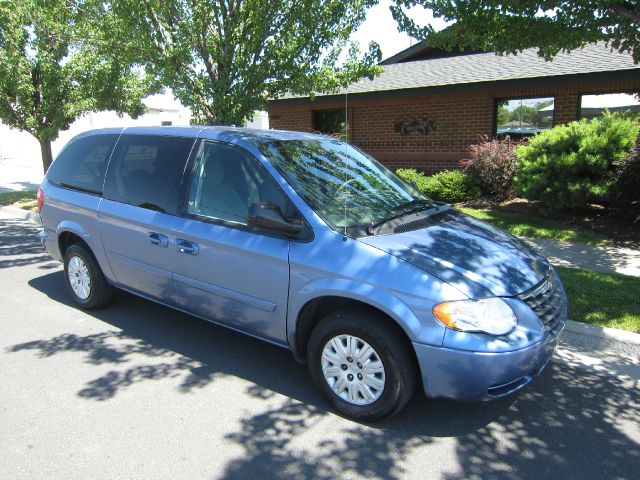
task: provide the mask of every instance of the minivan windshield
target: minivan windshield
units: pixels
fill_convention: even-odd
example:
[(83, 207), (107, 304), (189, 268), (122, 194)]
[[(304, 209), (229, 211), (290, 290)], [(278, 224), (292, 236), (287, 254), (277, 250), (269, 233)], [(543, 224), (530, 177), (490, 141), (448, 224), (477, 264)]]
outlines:
[(341, 140), (321, 137), (317, 139), (269, 141), (261, 145), (261, 151), (287, 181), (318, 215), (333, 228), (337, 230), (357, 228), (365, 229), (391, 218), (433, 206), (433, 202), (426, 196), (404, 181), (371, 157)]

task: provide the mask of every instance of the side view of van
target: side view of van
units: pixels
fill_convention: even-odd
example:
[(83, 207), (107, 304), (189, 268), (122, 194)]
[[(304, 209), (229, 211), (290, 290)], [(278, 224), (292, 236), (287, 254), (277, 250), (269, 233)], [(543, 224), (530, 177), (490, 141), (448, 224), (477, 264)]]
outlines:
[(522, 390), (546, 365), (558, 343), (566, 319), (567, 301), (563, 286), (548, 261), (518, 239), (429, 198), (362, 151), (338, 139), (313, 134), (220, 127), (149, 127), (97, 130), (81, 134), (69, 142), (50, 167), (37, 194), (42, 224), (41, 240), (50, 255), (64, 263), (64, 277), (70, 295), (79, 307), (89, 309), (106, 307), (115, 287), (291, 350), (296, 360), (307, 363), (312, 379), (337, 411), (356, 420), (374, 421), (401, 411), (419, 387), (428, 397), (467, 400), (491, 400)]

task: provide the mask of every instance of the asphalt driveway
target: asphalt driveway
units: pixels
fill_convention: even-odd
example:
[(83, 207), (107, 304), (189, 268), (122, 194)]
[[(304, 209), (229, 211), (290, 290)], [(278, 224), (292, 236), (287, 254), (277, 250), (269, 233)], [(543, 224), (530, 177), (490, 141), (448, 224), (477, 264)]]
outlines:
[(64, 287), (61, 267), (47, 256), (36, 241), (34, 224), (0, 217), (0, 479), (31, 478), (181, 478), (346, 478), (541, 479), (637, 478), (640, 461), (640, 389), (636, 367), (612, 356), (610, 361), (583, 356), (565, 347), (538, 380), (521, 395), (492, 403), (476, 404), (426, 400), (420, 394), (396, 417), (375, 425), (358, 424), (331, 413), (307, 376), (306, 369), (284, 350), (120, 292), (113, 307), (97, 312), (83, 312), (71, 306)]

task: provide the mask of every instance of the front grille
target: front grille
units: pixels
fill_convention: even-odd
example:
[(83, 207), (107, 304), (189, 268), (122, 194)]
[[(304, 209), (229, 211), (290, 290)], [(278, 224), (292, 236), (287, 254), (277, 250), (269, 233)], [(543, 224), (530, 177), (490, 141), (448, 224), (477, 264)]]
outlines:
[(528, 305), (541, 320), (547, 329), (553, 329), (560, 320), (565, 316), (566, 304), (563, 290), (559, 282), (551, 272), (542, 282), (530, 290), (517, 296)]

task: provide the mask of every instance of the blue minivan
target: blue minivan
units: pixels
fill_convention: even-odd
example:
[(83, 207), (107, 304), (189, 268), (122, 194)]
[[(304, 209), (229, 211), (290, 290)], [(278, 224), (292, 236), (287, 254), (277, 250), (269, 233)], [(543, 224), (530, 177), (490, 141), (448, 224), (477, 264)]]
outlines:
[(297, 360), (308, 364), (311, 377), (337, 411), (356, 420), (373, 421), (400, 411), (419, 385), (428, 397), (467, 400), (491, 400), (522, 390), (546, 365), (556, 347), (565, 324), (567, 299), (561, 282), (548, 261), (518, 239), (429, 198), (362, 151), (339, 139), (312, 134), (219, 127), (153, 127), (97, 130), (81, 134), (70, 141), (51, 166), (38, 192), (43, 244), (51, 255), (64, 263), (64, 278), (71, 297), (82, 309), (105, 307), (115, 287), (289, 349)]

